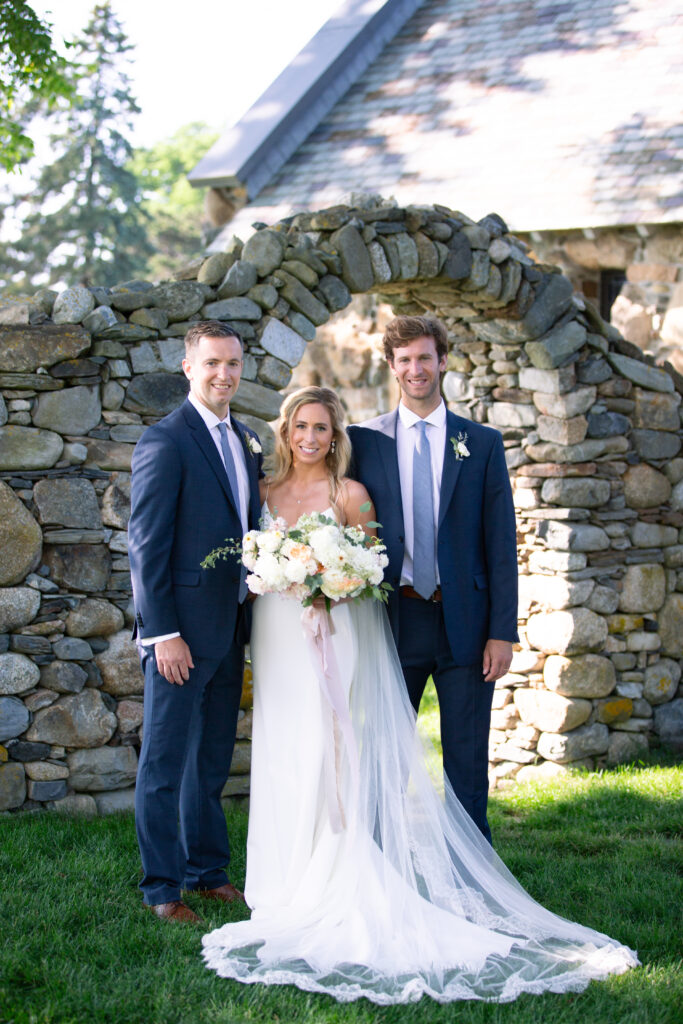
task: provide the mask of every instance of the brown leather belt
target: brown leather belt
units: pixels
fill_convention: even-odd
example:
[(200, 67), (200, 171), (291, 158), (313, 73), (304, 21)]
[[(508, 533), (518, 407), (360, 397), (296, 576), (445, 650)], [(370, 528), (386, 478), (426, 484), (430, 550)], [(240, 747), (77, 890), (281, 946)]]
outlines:
[(420, 600), (426, 600), (437, 603), (442, 601), (442, 596), (440, 588), (436, 589), (430, 598), (423, 598), (412, 586), (406, 585), (402, 585), (400, 588), (400, 594), (404, 596)]

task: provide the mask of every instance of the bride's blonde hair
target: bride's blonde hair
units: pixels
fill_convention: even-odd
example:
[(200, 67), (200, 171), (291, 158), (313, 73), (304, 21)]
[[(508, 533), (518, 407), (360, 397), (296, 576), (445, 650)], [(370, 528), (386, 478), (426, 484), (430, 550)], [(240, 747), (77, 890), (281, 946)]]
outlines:
[(332, 428), (332, 445), (325, 458), (326, 467), (330, 481), (330, 496), (334, 503), (341, 489), (341, 483), (347, 472), (351, 461), (351, 446), (344, 427), (344, 410), (336, 393), (329, 388), (317, 386), (308, 386), (295, 391), (285, 399), (276, 431), (276, 443), (272, 483), (277, 484), (282, 482), (290, 472), (293, 462), (290, 441), (293, 423), (299, 411), (304, 405), (319, 404), (326, 408), (329, 414)]

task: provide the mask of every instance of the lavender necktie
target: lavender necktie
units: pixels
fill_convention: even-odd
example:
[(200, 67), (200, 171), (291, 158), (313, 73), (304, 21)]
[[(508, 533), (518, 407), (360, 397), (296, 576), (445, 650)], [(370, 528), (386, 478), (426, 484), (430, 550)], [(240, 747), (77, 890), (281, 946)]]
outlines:
[(418, 435), (413, 454), (413, 581), (414, 589), (425, 599), (430, 599), (436, 589), (436, 553), (432, 472), (430, 447), (426, 432), (426, 423), (420, 419), (416, 425)]

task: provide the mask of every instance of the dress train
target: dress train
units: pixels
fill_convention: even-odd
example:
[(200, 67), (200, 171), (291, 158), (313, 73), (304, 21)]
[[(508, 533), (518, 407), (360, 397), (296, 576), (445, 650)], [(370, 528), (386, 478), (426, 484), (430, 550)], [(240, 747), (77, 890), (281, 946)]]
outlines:
[[(359, 761), (357, 774), (350, 771), (349, 753), (332, 728), (301, 623), (301, 606), (292, 599), (269, 593), (256, 601), (251, 648), (255, 679), (251, 796), (245, 896), (252, 911), (251, 920), (226, 925), (203, 937), (203, 955), (208, 966), (221, 976), (247, 983), (290, 984), (347, 1001), (365, 997), (379, 1004), (414, 1002), (425, 993), (441, 1003), (465, 998), (506, 1002), (524, 993), (580, 991), (590, 982), (638, 965), (636, 953), (606, 936), (553, 914), (534, 901), (519, 885), (471, 821), (447, 786), (444, 798), (430, 780), (384, 608), (375, 601), (337, 605), (332, 610), (334, 654), (348, 699)], [(347, 827), (333, 831), (324, 776), (325, 751), (334, 747), (337, 791)]]

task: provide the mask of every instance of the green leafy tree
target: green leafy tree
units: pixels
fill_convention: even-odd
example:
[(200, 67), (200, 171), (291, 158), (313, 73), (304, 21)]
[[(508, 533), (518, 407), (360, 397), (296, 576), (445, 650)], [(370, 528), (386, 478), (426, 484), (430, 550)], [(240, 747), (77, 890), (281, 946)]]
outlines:
[(62, 100), (68, 100), (73, 96), (74, 86), (68, 62), (55, 51), (52, 44), (52, 27), (48, 22), (41, 20), (24, 0), (0, 0), (0, 167), (11, 172), (33, 155), (35, 145), (27, 134), (22, 110), (28, 113), (27, 102), (39, 100), (53, 108)]
[(127, 166), (133, 151), (127, 134), (139, 109), (131, 94), (129, 78), (124, 67), (131, 47), (108, 1), (96, 5), (82, 36), (74, 41), (74, 102), (68, 110), (53, 113), (50, 123), (56, 126), (49, 137), (54, 160), (40, 170), (36, 182), (15, 211), (22, 220), (19, 237), (0, 247), (0, 275), (13, 282), (14, 287), (57, 282), (110, 285), (135, 275), (151, 252), (146, 235), (146, 217), (140, 206), (140, 193), (137, 178)]
[(169, 138), (146, 148), (136, 150), (129, 165), (130, 170), (134, 173), (144, 196), (142, 207), (148, 218), (148, 236), (154, 251), (147, 264), (145, 276), (157, 279), (169, 276), (182, 262), (202, 249), (203, 190), (193, 189), (185, 177), (216, 140), (218, 135), (204, 123), (194, 122), (183, 126)]

